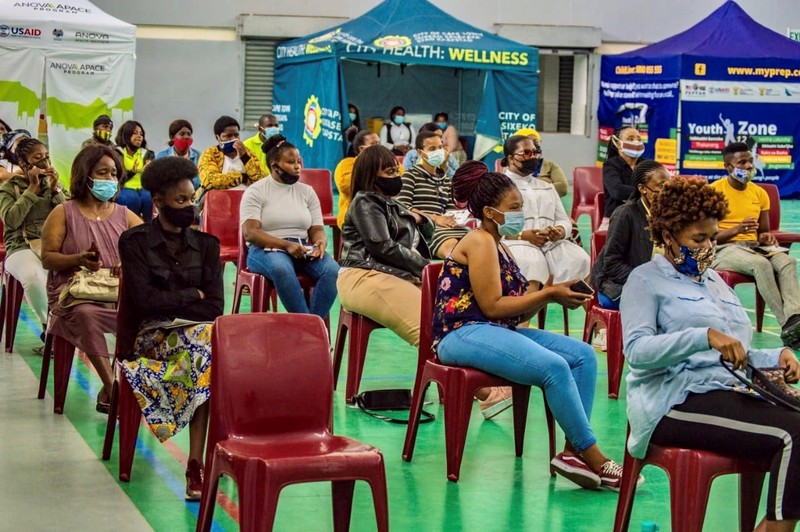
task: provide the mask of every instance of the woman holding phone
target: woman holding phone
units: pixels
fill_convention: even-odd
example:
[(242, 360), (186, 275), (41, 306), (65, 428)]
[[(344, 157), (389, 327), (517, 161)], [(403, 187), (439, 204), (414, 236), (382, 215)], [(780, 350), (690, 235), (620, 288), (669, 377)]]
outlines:
[(122, 161), (114, 150), (104, 145), (91, 145), (78, 152), (71, 169), (71, 199), (55, 207), (45, 222), (42, 231), (42, 265), (49, 270), (47, 288), (51, 316), (47, 331), (66, 340), (86, 354), (101, 378), (103, 386), (97, 397), (97, 411), (108, 414), (113, 375), (109, 361), (110, 354), (103, 334), (116, 332), (116, 310), (114, 304), (98, 303), (77, 303), (68, 295), (62, 302), (60, 295), (74, 273), (83, 268), (93, 271), (109, 267), (113, 273), (119, 271), (118, 239), (124, 231), (142, 223), (141, 219), (125, 207), (114, 202), (117, 191), (117, 177), (123, 173)]

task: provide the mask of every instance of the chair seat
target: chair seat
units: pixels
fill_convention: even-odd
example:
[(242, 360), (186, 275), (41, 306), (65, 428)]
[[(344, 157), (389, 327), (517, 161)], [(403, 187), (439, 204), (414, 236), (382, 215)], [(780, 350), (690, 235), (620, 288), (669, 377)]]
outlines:
[(328, 226), (333, 226), (337, 225), (337, 218), (336, 216), (331, 214), (332, 215), (324, 215), (323, 218), (323, 225)]
[(239, 251), (237, 246), (222, 245), (220, 249), (220, 259), (223, 264), (229, 262), (235, 262), (238, 258)]
[(771, 232), (776, 238), (780, 244), (789, 244), (793, 243), (800, 242), (800, 233), (796, 233), (780, 231)]
[[(282, 460), (295, 461), (302, 460), (304, 468), (310, 468), (330, 471), (331, 466), (339, 459), (348, 461), (352, 459), (351, 454), (359, 454), (358, 458), (363, 457), (365, 452), (371, 452), (380, 453), (379, 449), (372, 446), (350, 438), (327, 433), (321, 436), (317, 434), (313, 435), (304, 434), (300, 435), (262, 436), (222, 440), (217, 445), (217, 455), (223, 454), (231, 458), (254, 457), (277, 462)], [(313, 464), (318, 463), (319, 468)]]

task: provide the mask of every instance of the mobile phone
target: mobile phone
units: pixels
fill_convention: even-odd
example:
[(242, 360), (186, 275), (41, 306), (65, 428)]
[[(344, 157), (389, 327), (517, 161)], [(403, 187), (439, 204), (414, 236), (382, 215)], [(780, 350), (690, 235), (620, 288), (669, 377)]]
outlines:
[(316, 248), (312, 245), (305, 245), (306, 255), (307, 258), (311, 258), (314, 254), (316, 250)]
[(571, 291), (580, 293), (588, 295), (592, 295), (595, 293), (594, 289), (590, 286), (583, 280), (580, 280), (569, 287)]

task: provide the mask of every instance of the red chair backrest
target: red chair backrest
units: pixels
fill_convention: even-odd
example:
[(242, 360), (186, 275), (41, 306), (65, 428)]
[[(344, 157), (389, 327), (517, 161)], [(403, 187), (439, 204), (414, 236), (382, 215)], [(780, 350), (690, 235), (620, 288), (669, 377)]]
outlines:
[(398, 164), (402, 165), (404, 161), (404, 156), (402, 155), (396, 155), (396, 159), (398, 162)]
[(241, 225), (240, 224), (238, 233), (239, 249), (237, 263), (237, 272), (246, 269), (247, 265), (248, 251), (248, 247), (244, 237)]
[(211, 453), (217, 442), (226, 438), (256, 436), (277, 436), (282, 434), (304, 432), (320, 434), (331, 429), (332, 419), (333, 377), (328, 336), (324, 323), (318, 316), (293, 313), (255, 313), (221, 316), (215, 321), (212, 333), (212, 348), (214, 359), (211, 369), (211, 392), (208, 449)]
[(768, 193), (770, 203), (770, 207), (768, 215), (769, 221), (769, 227), (770, 231), (778, 231), (780, 227), (781, 208), (779, 188), (775, 184), (762, 183), (757, 184)]
[(590, 254), (591, 264), (593, 267), (600, 253), (606, 242), (607, 236), (607, 232), (593, 232), (590, 239)]
[(301, 168), (299, 181), (311, 186), (314, 190), (319, 198), (321, 210), (323, 216), (329, 216), (333, 214), (333, 194), (331, 176), (330, 170), (326, 169)]
[(205, 194), (201, 230), (213, 235), (219, 239), (221, 246), (237, 246), (239, 241), (239, 221), (240, 205), (244, 190), (211, 190)]
[(591, 226), (593, 233), (601, 225), (604, 215), (604, 192), (600, 192), (595, 195), (592, 214), (591, 219)]
[(114, 355), (119, 359), (124, 359), (133, 353), (135, 341), (138, 333), (139, 320), (134, 309), (133, 303), (130, 297), (129, 292), (125, 287), (124, 280), (120, 272), (120, 281), (118, 295), (116, 322), (116, 339)]
[(494, 172), (500, 173), (504, 173), (505, 168), (502, 165), (502, 158), (500, 158), (495, 160), (494, 167)]
[(423, 270), (421, 282), (421, 293), (422, 291), (420, 322), (419, 361), (434, 359), (435, 354), (432, 348), (433, 340), (433, 317), (435, 300), (439, 277), (443, 267), (442, 263), (430, 263)]
[(602, 168), (593, 166), (581, 166), (573, 168), (573, 203), (577, 202), (584, 205), (592, 205), (595, 197), (597, 193), (603, 192)]

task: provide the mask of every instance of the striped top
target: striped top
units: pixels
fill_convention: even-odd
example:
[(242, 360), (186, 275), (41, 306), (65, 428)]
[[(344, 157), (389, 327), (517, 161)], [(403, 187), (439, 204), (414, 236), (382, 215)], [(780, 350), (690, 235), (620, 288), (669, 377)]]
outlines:
[(445, 176), (439, 177), (433, 176), (424, 169), (420, 163), (411, 168), (401, 176), (403, 184), (401, 192), (395, 199), (399, 203), (409, 210), (413, 208), (417, 210), (441, 215), (447, 210), (452, 210), (456, 209), (452, 195), (452, 179)]

